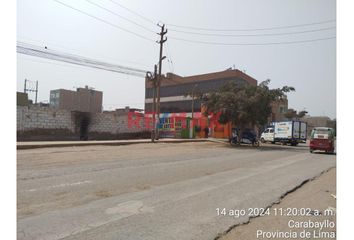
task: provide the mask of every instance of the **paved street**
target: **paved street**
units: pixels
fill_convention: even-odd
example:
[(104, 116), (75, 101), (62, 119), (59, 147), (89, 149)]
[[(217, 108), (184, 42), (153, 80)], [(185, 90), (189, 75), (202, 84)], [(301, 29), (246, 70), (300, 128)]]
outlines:
[[(332, 239), (338, 239), (335, 237), (324, 237), (314, 236), (313, 231), (318, 231), (320, 229), (316, 227), (306, 230), (312, 234), (305, 238), (300, 236), (300, 233), (306, 228), (290, 229), (288, 223), (292, 220), (299, 222), (303, 222), (310, 221), (315, 222), (330, 221), (335, 223), (334, 227), (324, 227), (322, 231), (325, 232), (332, 232), (336, 233), (336, 168), (332, 168), (327, 172), (323, 173), (320, 177), (306, 183), (300, 188), (284, 197), (279, 204), (275, 204), (270, 210), (273, 214), (251, 219), (249, 223), (238, 226), (217, 240), (255, 240), (257, 237), (257, 231), (261, 230), (264, 232), (288, 232), (291, 230), (298, 233), (297, 237), (291, 239), (297, 239), (301, 240), (306, 239), (327, 240)], [(308, 208), (320, 210), (323, 214), (317, 216), (312, 214), (304, 216), (302, 214), (278, 217), (273, 213), (279, 209), (289, 209), (287, 208), (295, 209)], [(330, 209), (334, 210), (333, 214), (325, 215), (323, 210)], [(262, 237), (258, 237), (258, 239), (267, 239)]]
[(225, 144), (208, 142), (174, 143), (141, 144), (122, 146), (95, 146), (42, 148), (25, 150), (18, 150), (17, 174), (18, 210), (18, 239), (115, 239), (130, 239), (134, 240), (145, 239), (187, 239), (213, 239), (227, 230), (232, 226), (248, 220), (247, 216), (238, 218), (217, 215), (216, 208), (237, 209), (247, 209), (251, 207), (267, 207), (278, 201), (283, 195), (310, 179), (335, 166), (335, 155), (317, 154), (310, 154), (306, 146), (292, 147), (268, 144), (259, 148), (245, 147), (231, 147)]

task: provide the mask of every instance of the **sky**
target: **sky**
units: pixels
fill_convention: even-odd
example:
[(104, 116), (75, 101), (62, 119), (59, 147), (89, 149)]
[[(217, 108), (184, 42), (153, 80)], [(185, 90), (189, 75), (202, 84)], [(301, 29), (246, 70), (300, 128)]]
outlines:
[[(244, 71), (260, 82), (271, 78), (270, 87), (277, 88), (286, 85), (295, 87), (296, 91), (288, 95), (289, 107), (298, 110), (306, 110), (312, 116), (323, 116), (336, 117), (336, 38), (309, 42), (303, 41), (335, 37), (336, 1), (330, 0), (217, 0), (181, 0), (175, 1), (151, 0), (35, 0), (17, 0), (17, 40), (60, 51), (79, 55), (111, 63), (152, 71), (159, 58), (159, 45), (155, 42), (160, 38), (156, 33), (160, 31), (157, 22), (165, 23), (168, 30), (164, 53), (167, 57), (163, 64), (162, 73), (171, 72), (183, 76), (187, 76), (221, 71), (231, 67)], [(17, 54), (17, 91), (23, 91), (25, 78), (39, 83), (38, 101), (49, 102), (49, 90), (61, 88), (72, 90), (87, 85), (103, 92), (103, 106), (106, 111), (127, 106), (138, 108), (144, 108), (144, 78), (73, 65), (25, 55)], [(59, 1), (113, 24), (117, 27), (104, 23), (58, 3)], [(181, 41), (175, 38), (212, 43), (223, 43), (223, 45)], [(111, 12), (103, 10), (91, 3), (98, 4)], [(322, 24), (304, 25), (326, 21), (331, 21)], [(269, 30), (253, 30), (265, 28), (274, 28)], [(244, 30), (242, 31), (220, 31), (222, 30)], [(30, 93), (30, 98), (34, 100), (34, 95)], [(131, 32), (124, 31), (118, 28), (123, 28)], [(201, 28), (210, 30), (204, 32)], [(290, 44), (284, 42), (299, 42)], [(177, 26), (189, 26), (184, 28)], [(295, 27), (288, 26), (303, 25)], [(180, 31), (195, 33), (184, 33)]]

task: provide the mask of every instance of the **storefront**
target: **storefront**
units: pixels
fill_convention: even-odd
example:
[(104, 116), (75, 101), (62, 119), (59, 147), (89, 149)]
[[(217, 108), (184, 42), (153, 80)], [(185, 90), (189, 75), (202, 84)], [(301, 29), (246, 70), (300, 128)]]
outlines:
[(165, 138), (191, 138), (190, 133), (191, 125), (190, 127), (191, 119), (190, 117), (189, 117), (173, 113), (169, 113), (167, 114), (163, 114), (160, 117), (158, 126), (160, 137)]
[(203, 138), (207, 137), (220, 138), (224, 138), (228, 139), (230, 135), (231, 129), (231, 123), (225, 124), (218, 124), (216, 117), (210, 116), (206, 116), (200, 112), (198, 112), (193, 114), (193, 122), (192, 120), (191, 113), (187, 113), (182, 114), (176, 113), (165, 113), (160, 115), (160, 122), (158, 125), (159, 133), (161, 138)]

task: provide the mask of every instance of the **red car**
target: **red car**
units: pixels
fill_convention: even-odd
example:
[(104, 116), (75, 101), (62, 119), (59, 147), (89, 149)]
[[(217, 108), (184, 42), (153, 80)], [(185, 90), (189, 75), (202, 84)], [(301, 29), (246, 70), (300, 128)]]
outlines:
[(312, 130), (311, 134), (310, 143), (310, 151), (311, 153), (316, 150), (319, 150), (324, 151), (327, 153), (334, 153), (334, 129), (332, 128), (321, 127), (317, 127)]

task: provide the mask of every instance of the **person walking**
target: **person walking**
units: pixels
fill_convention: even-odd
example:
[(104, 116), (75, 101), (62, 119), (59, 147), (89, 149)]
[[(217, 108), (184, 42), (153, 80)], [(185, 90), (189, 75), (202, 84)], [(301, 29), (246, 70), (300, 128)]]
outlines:
[(209, 132), (209, 128), (207, 127), (204, 128), (205, 138), (208, 138)]

